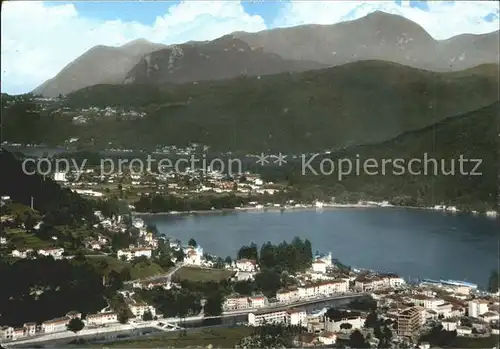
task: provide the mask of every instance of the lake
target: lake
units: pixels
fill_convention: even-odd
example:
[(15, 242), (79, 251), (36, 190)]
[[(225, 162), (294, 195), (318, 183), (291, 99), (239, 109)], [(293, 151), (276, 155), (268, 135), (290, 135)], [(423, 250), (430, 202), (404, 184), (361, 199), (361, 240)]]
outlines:
[(144, 220), (148, 223), (156, 225), (160, 233), (177, 238), (186, 243), (192, 237), (204, 248), (204, 253), (235, 257), (241, 246), (254, 242), (259, 246), (268, 241), (278, 243), (284, 240), (291, 241), (295, 236), (310, 239), (314, 251), (329, 252), (343, 263), (356, 268), (366, 268), (379, 271), (394, 272), (406, 278), (455, 279), (478, 283), (481, 287), (486, 287), (491, 271), (498, 269), (499, 257), (499, 237), (500, 225), (498, 220), (480, 216), (464, 215), (412, 209), (386, 208), (343, 208), (335, 209), (275, 212), (236, 212), (232, 213), (183, 216), (163, 215), (144, 215)]

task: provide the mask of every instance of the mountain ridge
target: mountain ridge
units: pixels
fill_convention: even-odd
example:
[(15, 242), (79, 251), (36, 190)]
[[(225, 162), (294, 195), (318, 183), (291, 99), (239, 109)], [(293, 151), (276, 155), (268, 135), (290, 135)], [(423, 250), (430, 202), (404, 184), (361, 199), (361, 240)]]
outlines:
[[(213, 150), (250, 152), (271, 151), (289, 151), (293, 152), (333, 150), (343, 147), (382, 141), (404, 132), (430, 125), (442, 119), (481, 108), (498, 100), (498, 65), (485, 65), (471, 69), (465, 73), (455, 72), (437, 73), (383, 61), (361, 61), (335, 67), (296, 73), (285, 73), (255, 77), (244, 76), (226, 80), (179, 84), (154, 85), (150, 84), (100, 85), (83, 89), (67, 95), (63, 105), (73, 109), (95, 107), (133, 108), (146, 114), (143, 118), (135, 120), (105, 121), (98, 117), (84, 125), (71, 125), (71, 118), (56, 114), (47, 117), (47, 121), (40, 120), (37, 127), (45, 137), (36, 141), (60, 144), (70, 137), (90, 140), (95, 147), (110, 147), (133, 149), (155, 149), (159, 144), (186, 145), (193, 142), (211, 146)], [(12, 142), (24, 142), (28, 131), (23, 128), (24, 119), (33, 119), (29, 114), (21, 118), (19, 112), (4, 109), (4, 134), (10, 135)], [(137, 138), (137, 134), (149, 135)]]
[[(463, 34), (444, 40), (436, 40), (418, 24), (401, 16), (378, 11), (355, 20), (341, 22), (331, 25), (304, 25), (286, 28), (277, 28), (254, 33), (237, 32), (209, 41), (191, 41), (178, 45), (153, 44), (141, 38), (113, 49), (99, 46), (90, 57), (87, 52), (70, 63), (55, 77), (45, 82), (32, 92), (51, 97), (71, 92), (84, 87), (100, 84), (118, 84), (136, 82), (142, 83), (193, 82), (208, 79), (220, 79), (234, 77), (244, 74), (251, 75), (272, 74), (284, 71), (301, 71), (345, 64), (351, 62), (370, 59), (385, 60), (418, 68), (435, 71), (458, 71), (485, 63), (497, 63), (500, 57), (498, 47), (499, 31), (479, 35)], [(243, 41), (253, 53), (241, 56), (224, 54), (225, 46), (217, 53), (223, 61), (209, 63), (196, 56), (210, 46), (218, 47), (218, 41), (228, 37)], [(178, 71), (172, 74), (168, 69), (173, 50), (183, 45), (191, 49), (193, 53), (183, 60), (176, 56)], [(124, 54), (119, 51), (133, 45), (141, 48), (137, 52)], [(202, 64), (204, 68), (199, 70), (193, 62)], [(82, 67), (77, 69), (73, 64), (78, 61)], [(156, 62), (149, 65), (148, 60)]]

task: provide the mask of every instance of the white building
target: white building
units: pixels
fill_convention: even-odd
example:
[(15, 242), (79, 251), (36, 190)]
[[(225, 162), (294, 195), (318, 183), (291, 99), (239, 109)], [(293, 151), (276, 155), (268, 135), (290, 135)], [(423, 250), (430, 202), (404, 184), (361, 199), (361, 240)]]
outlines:
[(23, 327), (24, 329), (24, 334), (27, 336), (32, 336), (36, 334), (36, 325), (38, 325), (34, 322), (29, 322), (31, 323), (24, 323)]
[(105, 312), (103, 313), (91, 314), (86, 317), (86, 321), (87, 325), (94, 325), (98, 326), (117, 322), (118, 320), (117, 314), (113, 312)]
[(264, 324), (277, 323), (306, 326), (307, 324), (307, 313), (303, 310), (295, 310), (284, 310), (271, 312), (251, 313), (248, 314), (248, 322), (250, 326), (260, 326)]
[(276, 299), (277, 297), (278, 302), (284, 303), (288, 303), (297, 300), (299, 297), (299, 293), (298, 288), (292, 288), (290, 289), (286, 289), (278, 290), (276, 294)]
[(323, 273), (323, 274), (326, 273), (327, 265), (324, 261), (320, 260), (319, 260), (312, 263), (312, 269), (314, 272)]
[(267, 298), (263, 296), (253, 296), (248, 298), (249, 307), (252, 308), (260, 308), (266, 306), (267, 302)]
[(488, 312), (488, 301), (480, 299), (476, 299), (478, 300), (473, 300), (468, 303), (468, 315), (471, 317), (477, 318), (481, 315), (487, 312)]
[(365, 320), (359, 312), (349, 311), (336, 311), (333, 313), (333, 317), (324, 316), (325, 330), (331, 332), (338, 332), (342, 330), (341, 325), (347, 323), (351, 325), (353, 329), (360, 329), (364, 326)]
[(154, 307), (147, 304), (143, 302), (130, 302), (128, 305), (132, 313), (138, 318), (142, 317), (143, 315), (149, 311), (152, 314), (153, 318), (156, 314), (156, 311)]
[[(437, 311), (437, 310), (439, 306), (445, 304), (444, 300), (437, 298), (427, 296), (423, 295), (414, 295), (411, 299), (412, 302), (416, 305), (422, 307), (427, 310), (430, 310)], [(451, 305), (450, 307), (450, 313), (451, 311)]]
[(485, 313), (484, 313), (479, 316), (479, 319), (483, 320), (485, 322), (490, 323), (494, 322), (498, 322), (500, 317), (499, 313), (495, 311), (489, 311)]
[(248, 298), (249, 297), (237, 295), (233, 295), (226, 298), (224, 302), (223, 307), (226, 311), (242, 309), (245, 309), (249, 307), (249, 303)]
[(61, 171), (59, 172), (55, 172), (53, 177), (54, 179), (54, 181), (66, 182), (67, 181), (66, 177), (66, 173)]
[(318, 337), (318, 339), (322, 344), (327, 345), (332, 345), (336, 343), (337, 336), (335, 333), (327, 331), (322, 331)]
[(396, 275), (392, 274), (385, 275), (366, 275), (360, 276), (355, 279), (355, 289), (363, 292), (386, 289), (387, 288), (398, 288), (402, 286), (406, 283), (402, 278)]
[(449, 331), (455, 331), (459, 325), (459, 321), (456, 319), (450, 319), (446, 320), (442, 320), (441, 324), (444, 330)]
[(152, 254), (152, 250), (147, 248), (128, 248), (130, 249), (126, 249), (118, 250), (117, 255), (118, 259), (122, 259), (123, 255), (126, 259), (128, 261), (132, 260), (132, 259), (144, 256), (144, 257), (151, 258)]
[(457, 336), (470, 336), (472, 333), (472, 328), (464, 326), (458, 326), (456, 330), (457, 332)]
[(197, 248), (190, 246), (188, 246), (183, 248), (183, 249), (185, 256), (184, 262), (189, 265), (196, 265), (198, 266), (202, 264), (203, 250), (200, 246), (195, 247)]
[(453, 316), (454, 316), (453, 309), (453, 305), (449, 303), (445, 303), (438, 305), (436, 309), (434, 310), (437, 312), (438, 316), (440, 315), (445, 318), (449, 318)]
[(42, 332), (47, 333), (51, 333), (63, 331), (67, 330), (67, 325), (70, 321), (70, 317), (64, 317), (62, 318), (58, 318), (50, 320), (43, 322), (41, 328)]
[(64, 252), (64, 248), (53, 248), (49, 249), (42, 249), (38, 250), (38, 254), (41, 256), (51, 256), (56, 259), (62, 257)]
[(324, 262), (327, 266), (331, 266), (332, 264), (332, 255), (330, 251), (329, 253), (325, 254), (317, 254), (314, 259), (315, 259), (315, 262), (319, 262), (320, 261)]
[(0, 328), (0, 338), (3, 340), (9, 340), (14, 339), (14, 328), (10, 326), (4, 326)]
[(327, 296), (332, 295), (338, 293), (346, 293), (349, 288), (349, 280), (326, 280), (323, 281), (293, 288), (284, 290), (279, 290), (277, 293), (277, 298), (278, 302), (287, 303), (307, 298), (312, 298), (322, 296)]
[(140, 218), (134, 218), (132, 222), (132, 225), (136, 228), (140, 229), (144, 227), (144, 221)]
[(249, 272), (253, 272), (257, 270), (257, 263), (255, 260), (245, 259), (239, 259), (241, 260), (236, 260), (234, 263), (235, 268), (241, 271)]
[(29, 253), (33, 252), (33, 250), (31, 249), (22, 250), (18, 250), (16, 249), (11, 252), (12, 257), (19, 258), (27, 258)]

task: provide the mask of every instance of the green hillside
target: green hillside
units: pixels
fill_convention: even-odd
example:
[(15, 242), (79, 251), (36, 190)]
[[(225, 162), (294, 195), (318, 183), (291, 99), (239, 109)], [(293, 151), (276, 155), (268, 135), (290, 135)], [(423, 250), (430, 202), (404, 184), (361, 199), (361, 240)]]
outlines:
[[(97, 147), (108, 147), (110, 142), (116, 147), (153, 149), (157, 144), (184, 145), (193, 142), (211, 145), (213, 150), (254, 152), (268, 150), (301, 152), (307, 150), (320, 150), (383, 141), (407, 131), (423, 128), (451, 116), (478, 109), (498, 100), (498, 66), (464, 73), (438, 73), (420, 70), (382, 61), (363, 61), (327, 69), (297, 73), (288, 73), (259, 77), (244, 77), (228, 80), (156, 87), (144, 85), (111, 86), (103, 85), (87, 88), (70, 94), (65, 103), (72, 108), (109, 105), (131, 107), (147, 112), (147, 116), (138, 120), (94, 121), (83, 125), (73, 126), (69, 119), (54, 113), (38, 117), (36, 133), (31, 136), (53, 143), (62, 142), (70, 137), (78, 137)], [(7, 140), (21, 139), (31, 130), (7, 109), (5, 113), (4, 134)]]
[[(308, 166), (304, 166), (305, 177), (301, 172), (301, 164), (296, 164), (292, 181), (299, 186), (315, 184), (334, 195), (340, 200), (350, 197), (347, 192), (351, 193), (351, 199), (356, 198), (396, 199), (396, 203), (409, 205), (452, 204), (466, 208), (478, 208), (484, 210), (495, 208), (497, 204), (498, 178), (498, 160), (499, 102), (482, 109), (446, 120), (424, 129), (403, 134), (394, 139), (378, 144), (355, 147), (327, 156), (337, 164), (339, 159), (350, 159), (355, 165), (355, 160), (359, 157), (361, 166), (358, 176), (354, 168), (352, 173), (344, 175), (339, 181), (338, 169), (330, 175), (321, 175), (315, 176)], [(382, 172), (382, 160), (394, 160), (400, 158), (407, 165), (411, 159), (421, 159), (421, 163), (416, 162), (411, 166), (414, 174), (402, 173), (390, 163), (386, 165), (385, 176)], [(364, 173), (363, 164), (367, 159), (374, 159), (379, 167), (371, 167), (367, 170), (374, 175)], [(462, 171), (459, 163), (460, 155), (465, 159), (479, 159), (482, 163), (471, 173), (477, 161), (464, 163)], [(326, 157), (317, 157), (310, 165), (318, 173), (321, 161)], [(426, 175), (424, 161), (425, 153), (429, 159)], [(454, 174), (446, 174), (452, 171), (452, 162), (455, 163)], [(327, 172), (330, 167), (326, 166), (330, 162), (323, 162)], [(436, 168), (432, 159), (436, 159), (438, 167)], [(344, 165), (344, 169), (348, 170), (348, 165)], [(310, 157), (306, 157), (305, 165)]]

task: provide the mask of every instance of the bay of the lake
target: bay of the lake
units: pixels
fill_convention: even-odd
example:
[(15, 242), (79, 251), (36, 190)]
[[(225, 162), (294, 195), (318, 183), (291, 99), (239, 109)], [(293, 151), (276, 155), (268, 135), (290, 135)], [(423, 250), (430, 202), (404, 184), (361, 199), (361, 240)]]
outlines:
[(166, 214), (146, 215), (142, 217), (147, 223), (156, 225), (160, 233), (179, 239), (185, 244), (191, 238), (195, 239), (205, 252), (223, 257), (228, 256), (235, 257), (240, 247), (254, 242), (259, 246), (268, 241), (278, 243), (285, 240), (289, 242), (296, 236), (310, 240), (314, 251), (329, 252), (343, 263), (356, 268), (365, 268), (380, 271), (397, 273), (406, 278), (454, 279), (478, 283), (482, 287), (486, 287), (491, 271), (499, 269), (499, 239), (500, 225), (498, 220), (480, 216), (453, 214), (412, 209), (386, 208), (342, 208), (320, 210), (257, 212), (239, 212), (219, 214), (193, 215), (170, 215)]

